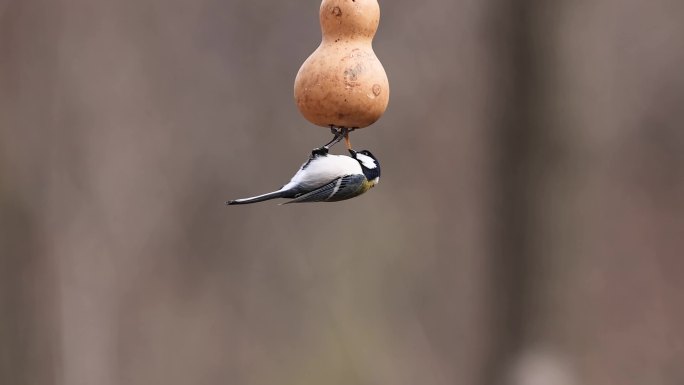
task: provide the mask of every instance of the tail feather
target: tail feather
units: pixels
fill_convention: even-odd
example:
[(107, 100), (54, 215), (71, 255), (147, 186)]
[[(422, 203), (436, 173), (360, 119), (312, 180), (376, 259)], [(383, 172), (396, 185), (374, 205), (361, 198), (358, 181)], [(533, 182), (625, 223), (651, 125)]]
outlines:
[(286, 192), (278, 190), (273, 192), (260, 195), (252, 197), (227, 201), (225, 205), (232, 205), (249, 204), (279, 198), (283, 198), (285, 193)]

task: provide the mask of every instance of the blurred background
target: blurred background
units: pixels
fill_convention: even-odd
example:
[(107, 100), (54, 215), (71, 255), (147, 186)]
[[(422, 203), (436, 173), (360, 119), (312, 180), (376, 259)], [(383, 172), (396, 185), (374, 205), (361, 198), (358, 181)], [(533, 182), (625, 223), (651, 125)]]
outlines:
[(223, 201), (273, 190), (287, 181), (311, 150), (330, 139), (329, 130), (311, 125), (299, 115), (291, 95), (295, 73), (319, 42), (318, 0), (279, 2), (199, 0), (0, 0), (0, 384), (80, 385), (155, 384), (387, 384), (474, 385), (683, 384), (684, 373), (684, 2), (677, 0), (381, 1), (382, 19), (373, 45), (390, 78), (390, 106), (381, 121), (352, 135), (354, 147), (371, 149), (383, 165), (381, 185), (357, 199), (334, 204), (224, 206)]

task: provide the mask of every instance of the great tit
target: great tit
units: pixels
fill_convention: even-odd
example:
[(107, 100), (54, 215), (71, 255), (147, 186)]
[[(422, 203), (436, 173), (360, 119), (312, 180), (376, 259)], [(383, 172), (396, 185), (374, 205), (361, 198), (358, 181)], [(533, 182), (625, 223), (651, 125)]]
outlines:
[(291, 200), (282, 204), (308, 202), (329, 202), (345, 200), (362, 194), (379, 183), (380, 173), (380, 166), (378, 160), (367, 150), (360, 151), (348, 150), (352, 156), (328, 154), (328, 148), (347, 135), (343, 133), (324, 146), (313, 150), (310, 157), (300, 168), (288, 183), (278, 190), (273, 192), (248, 198), (226, 201), (227, 205), (249, 204), (277, 198), (287, 198)]

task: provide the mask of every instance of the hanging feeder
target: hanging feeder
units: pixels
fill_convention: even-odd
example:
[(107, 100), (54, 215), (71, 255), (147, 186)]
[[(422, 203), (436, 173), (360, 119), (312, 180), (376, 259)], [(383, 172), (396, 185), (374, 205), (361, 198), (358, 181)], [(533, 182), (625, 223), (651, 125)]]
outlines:
[(366, 127), (377, 121), (385, 111), (389, 98), (389, 84), (384, 68), (372, 49), (372, 41), (379, 23), (380, 10), (377, 0), (323, 0), (320, 7), (320, 19), (322, 38), (320, 46), (308, 57), (299, 70), (294, 83), (294, 96), (298, 109), (307, 120), (318, 126), (356, 129)]

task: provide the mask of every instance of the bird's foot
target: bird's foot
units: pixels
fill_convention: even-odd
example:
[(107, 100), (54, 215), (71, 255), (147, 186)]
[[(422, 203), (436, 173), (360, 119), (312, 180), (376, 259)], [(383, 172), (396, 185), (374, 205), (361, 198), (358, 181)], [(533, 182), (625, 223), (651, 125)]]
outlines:
[(345, 140), (346, 145), (347, 149), (351, 151), (352, 147), (350, 142), (349, 135), (350, 132), (356, 130), (358, 127), (349, 128), (345, 127), (337, 127), (333, 125), (330, 125), (330, 129), (334, 136), (332, 140), (323, 146), (315, 149), (312, 151), (312, 155), (326, 155), (329, 149), (343, 139)]
[(328, 150), (333, 146), (344, 138), (348, 131), (348, 129), (344, 127), (337, 127), (333, 125), (330, 125), (330, 129), (334, 136), (332, 140), (323, 146), (313, 151), (321, 150), (325, 149), (326, 155)]

